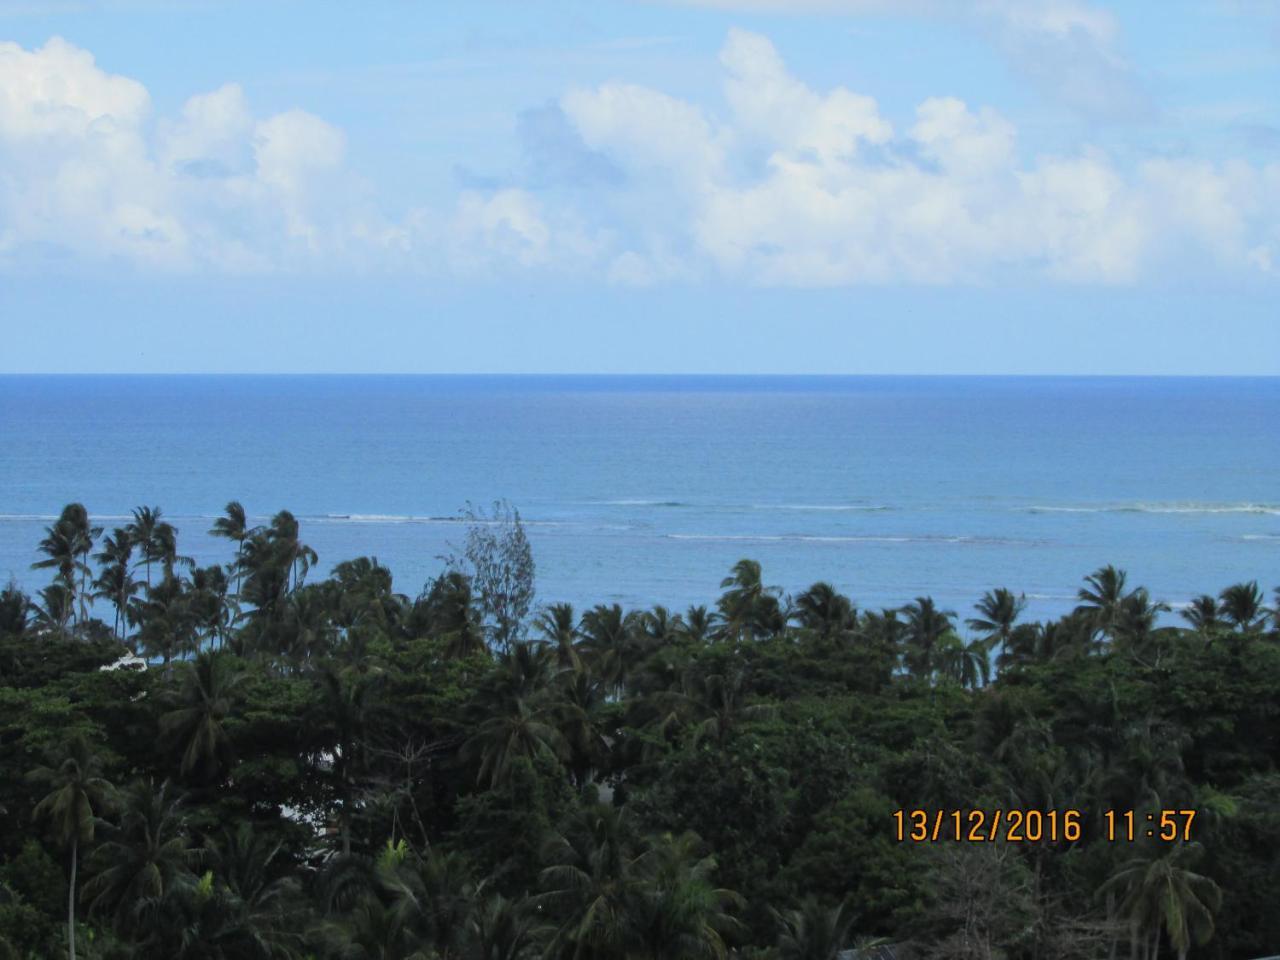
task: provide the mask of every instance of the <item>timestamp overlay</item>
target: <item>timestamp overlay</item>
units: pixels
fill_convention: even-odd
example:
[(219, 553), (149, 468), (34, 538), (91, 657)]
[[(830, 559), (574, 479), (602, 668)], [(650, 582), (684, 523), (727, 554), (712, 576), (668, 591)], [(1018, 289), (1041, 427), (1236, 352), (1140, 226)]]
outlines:
[(1171, 843), (1191, 840), (1196, 813), (1193, 809), (1144, 811), (1107, 809), (1094, 817), (1079, 809), (994, 809), (897, 809), (893, 814), (894, 837), (899, 842), (1003, 842), (1024, 843), (1060, 842), (1072, 843), (1086, 839), (1100, 839), (1112, 842), (1132, 842), (1148, 839)]

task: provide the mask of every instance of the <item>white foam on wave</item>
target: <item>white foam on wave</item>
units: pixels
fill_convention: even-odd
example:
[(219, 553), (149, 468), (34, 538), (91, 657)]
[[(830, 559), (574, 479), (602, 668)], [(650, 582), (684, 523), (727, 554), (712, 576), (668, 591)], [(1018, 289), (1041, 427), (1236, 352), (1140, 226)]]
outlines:
[(1280, 534), (1245, 534), (1240, 537), (1241, 540), (1249, 541), (1280, 542)]
[(1144, 503), (1143, 502), (1094, 506), (1037, 505), (1026, 508), (1026, 512), (1035, 513), (1120, 513), (1192, 515), (1201, 514), (1225, 514), (1280, 515), (1280, 504), (1239, 503), (1176, 502), (1162, 503)]
[(653, 507), (676, 508), (689, 506), (689, 504), (680, 501), (672, 500), (640, 499), (614, 499), (596, 502), (606, 506), (634, 506)]
[(846, 543), (941, 544), (990, 545), (1033, 545), (1034, 541), (988, 537), (952, 536), (830, 535), (801, 535), (797, 534), (769, 535), (746, 534), (742, 535), (692, 534), (671, 533), (663, 535), (668, 539), (689, 541), (728, 542), (791, 542)]
[[(322, 516), (303, 516), (298, 518), (300, 522), (337, 524), (399, 525), (403, 524), (498, 525), (504, 521), (479, 519), (473, 520), (460, 516), (401, 515), (388, 514), (326, 514)], [(542, 526), (559, 526), (564, 525), (557, 521), (530, 520), (521, 518), (522, 525), (527, 527)]]
[(886, 505), (877, 504), (869, 505), (843, 504), (752, 504), (753, 509), (762, 510), (777, 510), (815, 512), (884, 512), (894, 509)]

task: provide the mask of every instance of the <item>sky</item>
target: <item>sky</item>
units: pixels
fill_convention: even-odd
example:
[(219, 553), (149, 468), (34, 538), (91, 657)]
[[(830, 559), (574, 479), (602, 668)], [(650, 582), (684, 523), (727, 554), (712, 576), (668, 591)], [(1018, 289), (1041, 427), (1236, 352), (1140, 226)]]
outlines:
[(0, 372), (859, 373), (1280, 375), (1280, 2), (1276, 0), (896, 0), (476, 0), (471, 3), (85, 0), (0, 0)]

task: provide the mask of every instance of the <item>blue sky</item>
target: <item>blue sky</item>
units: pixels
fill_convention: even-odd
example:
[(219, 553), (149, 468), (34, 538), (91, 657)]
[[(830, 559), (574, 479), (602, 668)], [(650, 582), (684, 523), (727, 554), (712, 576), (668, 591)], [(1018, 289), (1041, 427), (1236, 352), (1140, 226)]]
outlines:
[(1280, 373), (1280, 5), (1260, 0), (1095, 3), (1084, 0), (691, 0), (687, 2), (249, 3), (5, 0), (0, 22), (0, 372), (283, 372)]

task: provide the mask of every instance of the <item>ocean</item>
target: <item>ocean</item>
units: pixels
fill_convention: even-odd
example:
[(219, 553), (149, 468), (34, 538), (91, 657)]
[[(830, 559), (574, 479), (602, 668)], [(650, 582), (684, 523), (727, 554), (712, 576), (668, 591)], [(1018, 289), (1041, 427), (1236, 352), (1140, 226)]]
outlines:
[(1026, 594), (1032, 617), (1068, 612), (1082, 577), (1107, 562), (1128, 569), (1131, 583), (1174, 605), (1241, 580), (1257, 579), (1268, 594), (1280, 581), (1280, 378), (508, 376), (0, 376), (0, 573), (32, 591), (48, 581), (48, 572), (30, 570), (43, 529), (68, 501), (80, 500), (108, 531), (139, 505), (158, 505), (179, 531), (179, 549), (202, 564), (231, 559), (233, 546), (206, 533), (228, 499), (239, 499), (259, 523), (283, 507), (300, 517), (302, 539), (318, 551), (320, 577), (337, 561), (370, 554), (391, 568), (399, 591), (415, 596), (442, 567), (440, 556), (464, 537), (456, 513), (466, 503), (508, 498), (526, 520), (536, 562), (538, 602), (711, 605), (731, 564), (746, 556), (762, 562), (766, 582), (793, 594), (819, 579), (831, 581), (863, 607), (889, 608), (926, 594), (965, 618), (983, 591), (1001, 585)]

